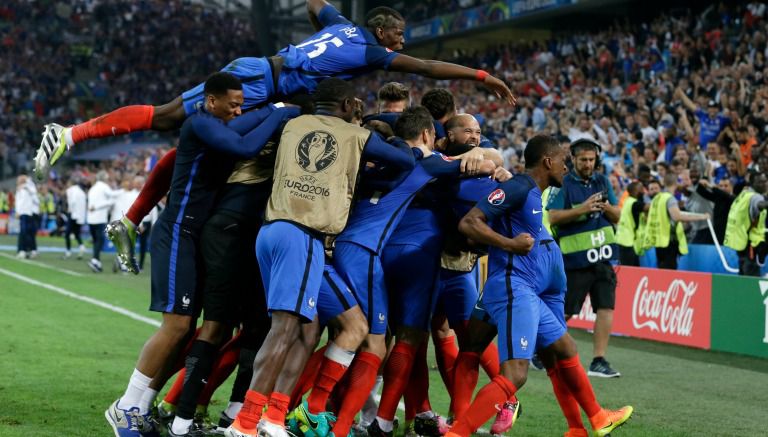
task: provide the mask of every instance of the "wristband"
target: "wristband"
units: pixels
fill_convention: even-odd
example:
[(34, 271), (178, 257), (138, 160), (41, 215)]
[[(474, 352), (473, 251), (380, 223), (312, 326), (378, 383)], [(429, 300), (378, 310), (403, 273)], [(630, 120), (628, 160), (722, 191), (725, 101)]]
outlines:
[(483, 70), (477, 70), (476, 73), (476, 80), (482, 82), (484, 82), (485, 78), (490, 75), (489, 74), (489, 73)]

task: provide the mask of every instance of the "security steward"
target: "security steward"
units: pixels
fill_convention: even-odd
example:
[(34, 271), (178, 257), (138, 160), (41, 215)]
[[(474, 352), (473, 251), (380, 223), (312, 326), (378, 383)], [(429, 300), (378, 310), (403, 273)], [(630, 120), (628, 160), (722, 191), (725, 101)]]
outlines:
[(760, 276), (760, 263), (764, 263), (768, 249), (765, 236), (766, 214), (768, 203), (764, 196), (768, 188), (768, 180), (765, 174), (751, 173), (749, 183), (735, 199), (729, 211), (725, 234), (724, 245), (736, 251), (739, 257), (739, 274), (746, 276)]
[(616, 234), (616, 240), (619, 250), (619, 261), (621, 265), (634, 266), (639, 266), (639, 257), (642, 253), (642, 242), (645, 229), (646, 213), (648, 206), (643, 200), (644, 187), (641, 182), (636, 181), (629, 184), (627, 187), (628, 196), (624, 202), (621, 212)]
[(570, 147), (574, 168), (564, 179), (562, 188), (552, 192), (547, 208), (551, 227), (563, 253), (568, 289), (565, 299), (566, 320), (580, 312), (587, 293), (597, 316), (594, 329), (593, 360), (587, 373), (591, 376), (611, 378), (621, 375), (604, 359), (612, 327), (615, 299), (616, 277), (611, 262), (617, 258), (618, 251), (616, 246), (614, 226), (619, 220), (621, 210), (608, 178), (597, 171), (600, 167), (601, 146), (592, 139), (584, 138), (573, 142)]

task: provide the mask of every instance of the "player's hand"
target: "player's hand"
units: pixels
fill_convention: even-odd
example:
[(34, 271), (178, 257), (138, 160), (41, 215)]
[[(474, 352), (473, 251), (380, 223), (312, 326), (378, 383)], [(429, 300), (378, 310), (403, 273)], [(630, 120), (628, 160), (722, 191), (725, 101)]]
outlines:
[(710, 187), (710, 183), (708, 179), (704, 178), (700, 178), (698, 184), (705, 188), (709, 188)]
[(485, 87), (491, 91), (499, 98), (507, 101), (509, 104), (514, 105), (516, 104), (516, 99), (512, 92), (506, 84), (501, 80), (491, 75), (485, 77), (483, 82)]
[(484, 153), (481, 148), (475, 147), (467, 152), (454, 158), (461, 160), (460, 168), (462, 173), (469, 175), (477, 175), (482, 164), (485, 160)]
[(532, 249), (535, 241), (530, 234), (526, 233), (521, 233), (511, 239), (508, 247), (507, 251), (520, 255), (527, 255)]
[(497, 167), (495, 171), (494, 170), (493, 178), (499, 182), (504, 182), (512, 178), (512, 173), (502, 167)]

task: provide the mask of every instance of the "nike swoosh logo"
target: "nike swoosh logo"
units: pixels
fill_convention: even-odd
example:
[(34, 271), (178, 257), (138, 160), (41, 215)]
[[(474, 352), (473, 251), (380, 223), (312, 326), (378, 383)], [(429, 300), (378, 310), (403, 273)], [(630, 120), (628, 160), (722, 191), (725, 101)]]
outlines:
[(317, 429), (319, 425), (316, 421), (312, 420), (312, 418), (307, 413), (306, 417), (308, 421), (311, 428), (313, 429)]
[(533, 211), (532, 209), (532, 212), (535, 216), (535, 214), (539, 214), (542, 213), (542, 210), (538, 210), (538, 211), (534, 209)]

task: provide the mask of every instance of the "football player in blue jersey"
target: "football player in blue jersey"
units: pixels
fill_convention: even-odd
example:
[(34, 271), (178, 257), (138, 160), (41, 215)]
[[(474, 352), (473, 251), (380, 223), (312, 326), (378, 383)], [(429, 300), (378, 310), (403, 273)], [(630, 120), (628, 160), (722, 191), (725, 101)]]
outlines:
[[(451, 429), (446, 437), (468, 437), (497, 411), (497, 405), (503, 404), (526, 382), (529, 360), (538, 349), (549, 368), (556, 369), (557, 378), (568, 389), (555, 392), (561, 405), (567, 416), (577, 404), (587, 415), (596, 436), (604, 436), (628, 420), (633, 411), (631, 405), (612, 412), (602, 408), (597, 401), (591, 385), (579, 360), (575, 342), (567, 332), (563, 310), (566, 281), (562, 254), (542, 223), (542, 204), (541, 191), (551, 185), (560, 186), (567, 171), (564, 151), (554, 137), (540, 135), (530, 139), (524, 152), (527, 172), (506, 182), (477, 204), (460, 222), (459, 229), (473, 242), (489, 246), (489, 272), (483, 295), (483, 303), (498, 329), (501, 372), (482, 388), (468, 410)], [(587, 435), (583, 425), (579, 429), (569, 430), (569, 435)]]
[[(310, 20), (317, 32), (299, 44), (287, 46), (271, 57), (245, 57), (236, 59), (222, 69), (242, 79), (244, 95), (243, 111), (268, 102), (284, 98), (298, 92), (313, 92), (320, 81), (329, 77), (350, 79), (379, 69), (417, 74), (434, 79), (452, 79), (475, 80), (484, 84), (490, 91), (509, 103), (514, 104), (515, 99), (507, 84), (486, 72), (451, 63), (420, 59), (398, 53), (404, 46), (405, 18), (395, 10), (387, 7), (376, 7), (367, 14), (364, 26), (359, 26), (347, 19), (325, 0), (307, 0), (307, 6)], [(168, 103), (159, 106), (143, 105), (127, 106), (71, 127), (65, 127), (54, 123), (45, 125), (41, 145), (35, 158), (35, 172), (41, 178), (67, 149), (84, 140), (119, 135), (142, 130), (175, 130), (203, 101), (203, 85), (199, 84)]]
[(152, 233), (152, 245), (151, 310), (163, 313), (163, 320), (159, 330), (145, 343), (124, 394), (107, 409), (105, 416), (118, 437), (153, 435), (153, 425), (148, 418), (149, 404), (170, 375), (170, 366), (187, 338), (192, 333), (199, 310), (199, 290), (202, 283), (197, 276), (200, 233), (203, 225), (209, 217), (219, 189), (224, 185), (237, 157), (252, 157), (258, 154), (282, 122), (299, 114), (297, 108), (277, 108), (271, 105), (240, 117), (243, 98), (241, 81), (229, 73), (214, 73), (206, 82), (204, 91), (206, 98), (205, 107), (187, 119), (182, 127), (172, 183), (167, 206), (158, 220)]
[[(395, 229), (382, 254), (383, 269), (387, 289), (392, 303), (390, 325), (395, 326), (396, 343), (384, 371), (384, 385), (376, 419), (367, 429), (370, 436), (386, 436), (391, 434), (397, 405), (409, 382), (416, 356), (421, 346), (427, 340), (433, 301), (434, 289), (439, 271), (443, 234), (441, 219), (441, 211), (446, 202), (446, 186), (449, 182), (439, 180), (419, 192), (418, 197), (407, 207), (403, 218)], [(461, 165), (466, 175), (491, 174), (494, 172), (478, 172), (472, 161), (463, 159)], [(489, 161), (487, 154), (493, 149), (474, 148), (465, 156), (476, 155), (481, 162)], [(440, 419), (430, 415), (436, 423)], [(472, 118), (468, 114), (461, 118)]]
[[(375, 183), (375, 176), (369, 175), (362, 188), (364, 194), (354, 206), (347, 226), (337, 239), (334, 254), (334, 266), (349, 284), (369, 321), (370, 331), (350, 370), (351, 383), (333, 429), (334, 435), (347, 435), (353, 419), (365, 401), (376, 379), (377, 370), (386, 353), (385, 337), (389, 316), (389, 304), (381, 258), (384, 248), (416, 195), (432, 181), (443, 179), (458, 179), (462, 173), (461, 159), (469, 156), (465, 155), (453, 161), (434, 151), (435, 132), (431, 116), (425, 108), (417, 107), (406, 110), (395, 122), (395, 133), (411, 147), (417, 160), (416, 168), (404, 173), (388, 186)], [(487, 174), (492, 173), (496, 166), (491, 160), (484, 160), (478, 171)], [(383, 169), (382, 173), (387, 174), (389, 170)]]

